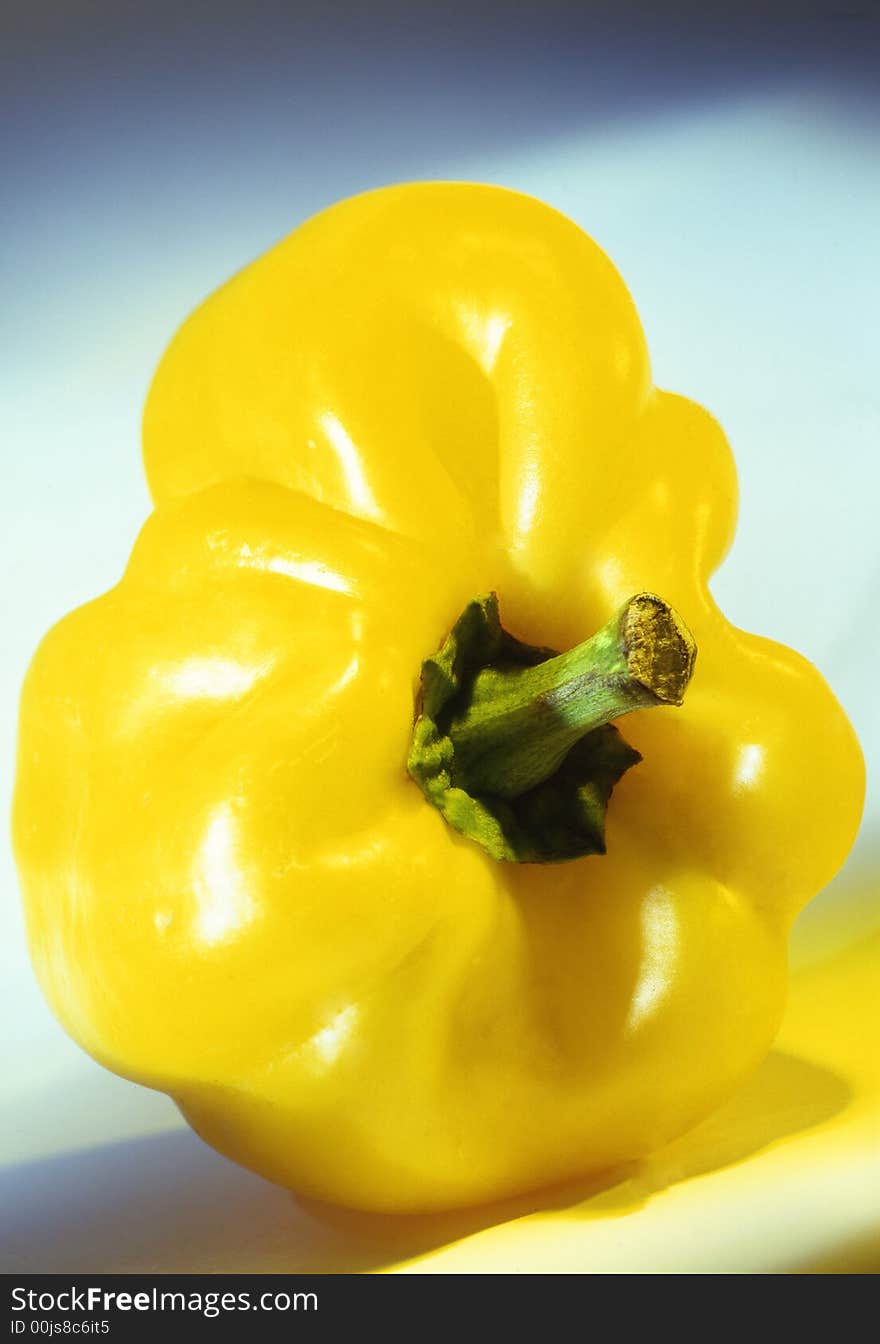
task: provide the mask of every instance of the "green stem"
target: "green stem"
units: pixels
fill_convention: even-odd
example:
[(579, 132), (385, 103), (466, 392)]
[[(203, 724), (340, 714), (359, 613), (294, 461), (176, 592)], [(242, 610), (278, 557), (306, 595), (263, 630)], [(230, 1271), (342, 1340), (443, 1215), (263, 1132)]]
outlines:
[(534, 666), (487, 666), (477, 673), (467, 691), (464, 706), (459, 702), (446, 730), (454, 751), (454, 784), (470, 794), (488, 794), (512, 800), (554, 775), (576, 742), (592, 731), (630, 711), (660, 705), (680, 705), (692, 673), (696, 651), (693, 637), (669, 604), (653, 594), (641, 593), (630, 599), (598, 633), (574, 649)]

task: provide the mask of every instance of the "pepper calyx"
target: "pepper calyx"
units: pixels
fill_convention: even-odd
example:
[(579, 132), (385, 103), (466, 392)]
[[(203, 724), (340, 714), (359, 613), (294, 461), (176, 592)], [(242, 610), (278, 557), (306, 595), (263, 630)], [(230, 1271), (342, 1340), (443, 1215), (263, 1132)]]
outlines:
[(502, 627), (495, 593), (476, 598), (468, 604), (438, 651), (423, 662), (416, 721), (407, 765), (409, 773), (451, 827), (481, 845), (495, 860), (549, 864), (605, 852), (605, 813), (614, 785), (641, 758), (609, 720), (633, 709), (680, 702), (693, 669), (696, 645), (680, 618), (656, 595), (642, 593), (631, 599), (596, 636), (566, 654), (520, 642)]

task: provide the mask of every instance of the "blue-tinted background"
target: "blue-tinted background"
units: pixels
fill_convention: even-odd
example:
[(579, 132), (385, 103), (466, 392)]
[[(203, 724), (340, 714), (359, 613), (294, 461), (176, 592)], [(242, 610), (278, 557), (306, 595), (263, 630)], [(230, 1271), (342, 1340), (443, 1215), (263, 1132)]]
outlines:
[[(739, 539), (714, 588), (733, 621), (799, 647), (822, 668), (855, 721), (876, 777), (880, 746), (875, 680), (880, 563), (878, 541), (878, 138), (880, 29), (872, 3), (776, 6), (527, 4), (119, 4), (33, 1), (5, 6), (0, 72), (5, 163), (2, 172), (2, 566), (4, 601), (0, 687), (4, 806), (11, 788), (17, 690), (33, 647), (50, 622), (115, 581), (149, 505), (139, 460), (139, 415), (153, 366), (180, 319), (211, 289), (315, 210), (366, 187), (417, 177), (486, 180), (537, 194), (575, 218), (612, 255), (633, 293), (647, 331), (657, 382), (707, 404), (728, 430), (740, 468), (742, 499)], [(11, 857), (4, 850), (0, 875), (2, 1089), (0, 1203), (10, 1236), (9, 1265), (58, 1270), (84, 1261), (100, 1268), (293, 1266), (313, 1232), (296, 1231), (294, 1259), (278, 1260), (278, 1238), (290, 1237), (290, 1206), (183, 1134), (171, 1104), (103, 1073), (67, 1041), (42, 1004), (27, 961)], [(830, 904), (868, 904), (878, 863), (876, 787), (862, 837), (849, 866), (808, 918), (820, 922)], [(245, 1247), (222, 1213), (233, 1207), (252, 1229)], [(126, 1208), (141, 1208), (135, 1233)]]

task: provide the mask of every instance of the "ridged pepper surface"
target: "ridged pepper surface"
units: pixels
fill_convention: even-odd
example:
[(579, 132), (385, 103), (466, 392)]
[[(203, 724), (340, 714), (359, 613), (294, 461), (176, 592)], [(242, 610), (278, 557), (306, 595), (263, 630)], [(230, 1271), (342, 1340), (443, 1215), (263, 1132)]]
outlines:
[[(851, 727), (819, 673), (795, 652), (730, 625), (707, 587), (734, 534), (735, 468), (720, 426), (697, 404), (654, 387), (633, 301), (609, 260), (574, 224), (535, 200), (496, 188), (423, 183), (368, 193), (318, 215), (229, 282), (186, 321), (161, 362), (145, 408), (144, 457), (155, 508), (116, 587), (57, 624), (40, 647), (24, 687), (14, 825), (34, 966), (65, 1028), (109, 1069), (170, 1094), (206, 1141), (272, 1180), (316, 1197), (373, 1210), (437, 1210), (505, 1196), (632, 1160), (694, 1124), (728, 1095), (769, 1049), (781, 1015), (791, 920), (842, 864), (860, 819), (864, 766)], [(680, 639), (671, 694), (650, 681), (675, 638)], [(484, 743), (496, 773), (478, 773)], [(773, 584), (773, 555), (755, 582)], [(577, 667), (550, 654), (581, 650)]]

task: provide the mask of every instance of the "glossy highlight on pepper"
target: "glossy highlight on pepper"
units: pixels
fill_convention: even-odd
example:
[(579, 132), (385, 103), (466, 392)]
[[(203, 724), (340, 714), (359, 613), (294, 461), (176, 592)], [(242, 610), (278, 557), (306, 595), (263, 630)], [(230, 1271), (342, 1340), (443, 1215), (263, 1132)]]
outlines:
[[(721, 428), (699, 405), (654, 387), (634, 305), (611, 262), (577, 226), (535, 200), (494, 187), (426, 183), (374, 191), (320, 213), (226, 284), (185, 322), (160, 363), (145, 409), (144, 457), (154, 505), (119, 584), (54, 627), (37, 652), (23, 692), (14, 827), (33, 961), (47, 998), (69, 1032), (108, 1068), (170, 1094), (206, 1141), (246, 1166), (308, 1195), (357, 1207), (399, 1212), (448, 1208), (496, 1199), (634, 1159), (687, 1129), (729, 1095), (766, 1052), (781, 1016), (790, 921), (841, 865), (859, 824), (865, 773), (853, 730), (818, 672), (791, 650), (731, 627), (707, 587), (734, 534), (736, 474)], [(625, 739), (642, 759), (615, 784), (604, 821), (605, 852), (550, 865), (499, 861), (448, 824), (407, 772), (420, 670), (478, 595), (497, 593), (507, 629), (529, 646), (566, 652), (594, 636), (635, 593), (661, 594), (691, 630), (700, 654), (683, 705), (628, 712)]]

